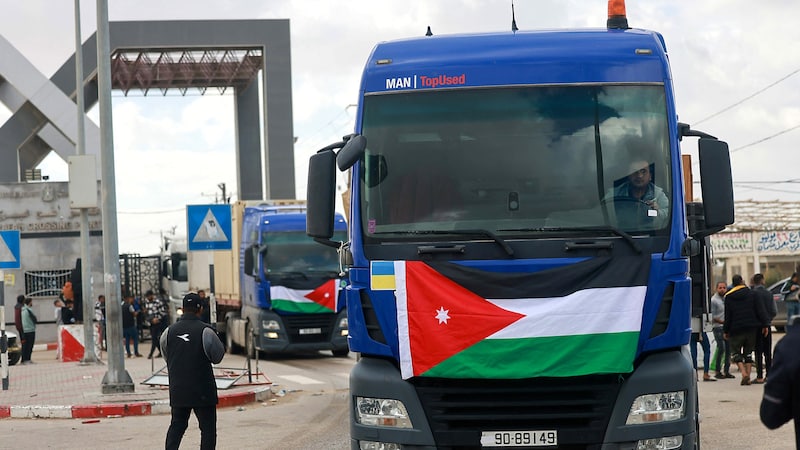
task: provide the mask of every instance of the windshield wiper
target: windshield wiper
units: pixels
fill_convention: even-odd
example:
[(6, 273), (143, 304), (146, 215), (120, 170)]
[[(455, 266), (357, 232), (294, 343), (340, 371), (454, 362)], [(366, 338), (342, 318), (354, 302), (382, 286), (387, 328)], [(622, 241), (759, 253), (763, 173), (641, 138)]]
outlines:
[(493, 232), (485, 229), (460, 229), (458, 230), (409, 230), (385, 232), (379, 232), (373, 234), (395, 234), (418, 235), (454, 235), (485, 236), (490, 238), (500, 246), (509, 256), (513, 256), (514, 250), (500, 237)]
[(558, 232), (562, 231), (575, 232), (585, 231), (598, 232), (609, 232), (623, 238), (636, 252), (640, 254), (642, 253), (642, 249), (631, 235), (624, 231), (616, 227), (610, 226), (590, 226), (586, 227), (549, 227), (531, 228), (509, 229), (502, 229), (497, 231), (520, 232)]
[(288, 271), (284, 272), (272, 272), (268, 275), (272, 277), (283, 278), (301, 278), (308, 279), (308, 275), (304, 272), (298, 271)]

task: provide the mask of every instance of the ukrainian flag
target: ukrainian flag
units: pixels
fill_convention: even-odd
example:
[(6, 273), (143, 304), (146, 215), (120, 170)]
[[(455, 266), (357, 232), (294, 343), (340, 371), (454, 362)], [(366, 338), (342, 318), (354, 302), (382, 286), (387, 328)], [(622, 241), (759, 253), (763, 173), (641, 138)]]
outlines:
[(374, 290), (395, 290), (396, 288), (394, 265), (394, 261), (371, 261), (370, 273), (371, 289)]

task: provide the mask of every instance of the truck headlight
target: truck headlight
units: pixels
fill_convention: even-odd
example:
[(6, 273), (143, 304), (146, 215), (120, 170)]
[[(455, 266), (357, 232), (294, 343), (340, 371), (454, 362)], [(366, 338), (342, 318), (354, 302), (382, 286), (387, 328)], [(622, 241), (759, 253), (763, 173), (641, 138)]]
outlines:
[(383, 442), (371, 441), (359, 441), (359, 450), (401, 450), (402, 448), (400, 444), (394, 443)]
[(278, 321), (274, 320), (262, 320), (262, 328), (265, 330), (275, 331), (279, 331), (281, 329), (280, 324)]
[(671, 450), (680, 448), (682, 445), (683, 436), (678, 435), (674, 436), (641, 440), (637, 442), (636, 450)]
[(626, 421), (626, 425), (663, 422), (674, 421), (683, 418), (685, 414), (685, 391), (675, 391), (662, 393), (642, 395), (638, 397), (634, 400)]
[(356, 421), (361, 424), (396, 428), (411, 428), (412, 426), (406, 409), (404, 405), (401, 401), (393, 399), (374, 398), (366, 397), (357, 397), (355, 410), (356, 414)]
[(343, 336), (348, 336), (349, 332), (348, 331), (348, 321), (347, 317), (343, 317), (339, 322), (338, 326), (340, 330), (340, 335)]

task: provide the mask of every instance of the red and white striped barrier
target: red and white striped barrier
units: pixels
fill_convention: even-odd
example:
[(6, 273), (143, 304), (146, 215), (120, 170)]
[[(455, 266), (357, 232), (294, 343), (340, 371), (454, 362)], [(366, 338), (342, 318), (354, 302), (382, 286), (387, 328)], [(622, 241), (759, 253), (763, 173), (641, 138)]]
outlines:
[[(58, 360), (64, 362), (69, 362), (82, 361), (85, 349), (84, 338), (84, 330), (83, 325), (60, 325), (58, 328), (58, 345), (57, 350)], [(94, 326), (94, 331), (95, 353), (98, 359), (100, 359), (99, 332), (98, 326)]]

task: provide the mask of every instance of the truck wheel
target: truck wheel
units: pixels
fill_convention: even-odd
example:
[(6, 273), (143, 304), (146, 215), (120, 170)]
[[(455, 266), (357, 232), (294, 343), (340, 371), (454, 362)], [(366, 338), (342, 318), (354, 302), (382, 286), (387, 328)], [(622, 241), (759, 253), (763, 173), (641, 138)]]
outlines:
[(246, 352), (247, 356), (251, 359), (257, 359), (258, 353), (255, 347), (254, 342), (254, 336), (252, 336), (252, 330), (249, 324), (245, 327), (246, 345)]
[(232, 329), (228, 323), (225, 335), (226, 351), (229, 354), (235, 354), (237, 349), (236, 344), (233, 342)]
[(338, 349), (332, 350), (332, 355), (335, 357), (347, 357), (349, 353), (349, 348), (344, 348), (346, 349)]
[(8, 362), (9, 366), (12, 366), (16, 364), (20, 361), (21, 357), (21, 353), (8, 353)]

